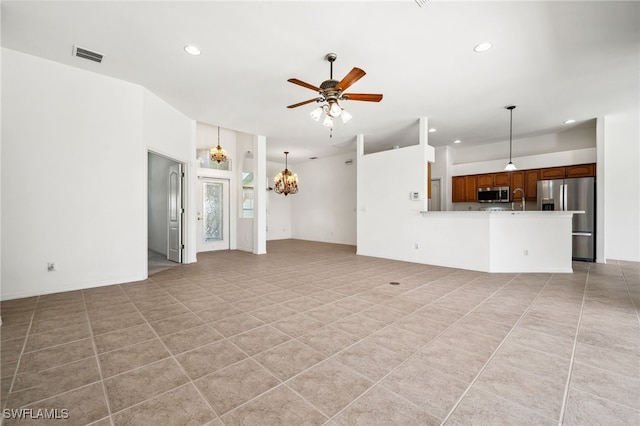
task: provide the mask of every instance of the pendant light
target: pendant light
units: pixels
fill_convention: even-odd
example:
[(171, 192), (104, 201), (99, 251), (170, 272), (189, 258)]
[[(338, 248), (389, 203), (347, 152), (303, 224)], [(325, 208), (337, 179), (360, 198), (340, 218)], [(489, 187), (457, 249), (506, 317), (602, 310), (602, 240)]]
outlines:
[(294, 194), (298, 192), (298, 179), (297, 174), (293, 173), (288, 170), (288, 152), (284, 152), (285, 154), (285, 169), (277, 174), (274, 179), (274, 191), (278, 194), (283, 194), (286, 196), (289, 194)]
[(218, 131), (217, 129), (218, 137), (218, 142), (217, 147), (210, 150), (210, 157), (212, 161), (215, 161), (219, 163), (227, 160), (227, 153), (225, 149), (220, 146), (220, 128), (218, 125)]
[(504, 108), (509, 110), (510, 112), (510, 120), (509, 141), (509, 147), (510, 151), (509, 158), (509, 162), (505, 168), (504, 170), (507, 171), (512, 171), (517, 170), (516, 166), (513, 164), (512, 159), (512, 122), (513, 110), (517, 107), (513, 105), (506, 107)]

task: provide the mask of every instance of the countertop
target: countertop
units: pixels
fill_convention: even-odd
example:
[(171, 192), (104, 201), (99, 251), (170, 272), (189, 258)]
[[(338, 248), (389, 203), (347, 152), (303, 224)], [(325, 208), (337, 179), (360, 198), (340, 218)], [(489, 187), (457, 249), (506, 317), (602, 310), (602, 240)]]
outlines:
[(421, 211), (419, 212), (425, 216), (442, 216), (455, 217), (457, 216), (462, 217), (479, 216), (484, 217), (489, 216), (494, 217), (505, 217), (520, 216), (524, 217), (549, 216), (566, 216), (576, 214), (584, 214), (586, 211), (519, 211), (514, 211)]

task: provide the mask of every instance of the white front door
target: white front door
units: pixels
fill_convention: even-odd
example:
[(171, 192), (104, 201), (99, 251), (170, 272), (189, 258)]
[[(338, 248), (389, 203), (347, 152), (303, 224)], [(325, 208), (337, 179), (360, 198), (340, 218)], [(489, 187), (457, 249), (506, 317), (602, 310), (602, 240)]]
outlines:
[(228, 250), (230, 247), (229, 228), (230, 224), (229, 209), (229, 181), (224, 179), (203, 178), (199, 178), (198, 186), (199, 190), (199, 204), (197, 212), (197, 231), (198, 235), (196, 248), (198, 252), (218, 250)]
[(183, 214), (184, 212), (182, 200), (182, 193), (183, 179), (182, 164), (177, 164), (169, 167), (169, 181), (168, 186), (169, 190), (168, 199), (168, 238), (167, 259), (176, 262), (181, 263), (183, 250), (182, 231)]

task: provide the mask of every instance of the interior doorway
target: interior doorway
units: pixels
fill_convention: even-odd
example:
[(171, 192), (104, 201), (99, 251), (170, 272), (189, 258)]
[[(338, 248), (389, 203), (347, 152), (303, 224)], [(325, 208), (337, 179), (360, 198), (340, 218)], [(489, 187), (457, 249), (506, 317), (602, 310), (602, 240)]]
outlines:
[(441, 211), (441, 178), (435, 178), (431, 180), (431, 197), (428, 201), (428, 211)]
[(148, 218), (147, 222), (148, 232), (148, 274), (151, 275), (182, 263), (184, 258), (184, 196), (185, 192), (184, 165), (176, 160), (148, 151)]

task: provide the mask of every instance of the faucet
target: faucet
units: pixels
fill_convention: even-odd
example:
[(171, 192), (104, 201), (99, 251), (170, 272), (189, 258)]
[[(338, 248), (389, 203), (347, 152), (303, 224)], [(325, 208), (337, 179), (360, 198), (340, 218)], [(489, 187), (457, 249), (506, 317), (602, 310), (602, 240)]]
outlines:
[[(520, 191), (522, 193), (521, 204), (521, 210), (524, 211), (526, 210), (525, 205), (525, 194), (524, 190), (520, 188), (517, 188), (513, 190), (513, 194), (515, 195), (517, 191)], [(512, 210), (514, 210), (514, 203), (512, 200)]]

